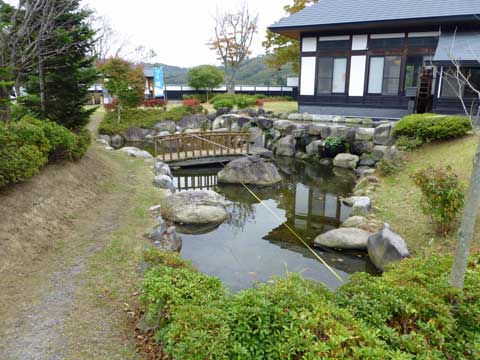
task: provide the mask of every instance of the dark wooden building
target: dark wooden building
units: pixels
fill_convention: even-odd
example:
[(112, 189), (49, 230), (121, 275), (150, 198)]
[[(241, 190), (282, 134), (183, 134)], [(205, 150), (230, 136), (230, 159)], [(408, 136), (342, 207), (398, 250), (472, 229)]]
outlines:
[[(320, 0), (319, 2), (289, 17), (282, 19), (270, 27), (272, 31), (301, 41), (299, 112), (330, 115), (363, 116), (378, 118), (398, 118), (413, 112), (463, 113), (463, 109), (457, 95), (458, 83), (454, 89), (445, 75), (451, 70), (453, 60), (459, 61), (472, 83), (480, 90), (480, 0)], [(468, 105), (475, 101), (475, 95), (463, 84), (464, 96)]]

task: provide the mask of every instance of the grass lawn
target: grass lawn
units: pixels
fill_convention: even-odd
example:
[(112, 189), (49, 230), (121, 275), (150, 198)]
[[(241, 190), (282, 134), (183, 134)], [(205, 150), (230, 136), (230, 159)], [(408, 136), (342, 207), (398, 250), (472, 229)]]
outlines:
[[(428, 256), (436, 254), (450, 253), (454, 251), (456, 239), (456, 233), (444, 239), (437, 237), (432, 230), (429, 217), (423, 214), (419, 206), (421, 194), (411, 179), (413, 173), (430, 165), (437, 166), (451, 166), (467, 187), (469, 182), (476, 145), (476, 139), (473, 135), (451, 141), (427, 144), (423, 146), (418, 150), (408, 154), (407, 164), (400, 174), (382, 179), (381, 184), (374, 196), (374, 204), (381, 219), (390, 224), (394, 230), (404, 237), (408, 244), (412, 256)], [(480, 243), (480, 221), (477, 221), (477, 227), (475, 232), (474, 247), (478, 247)]]

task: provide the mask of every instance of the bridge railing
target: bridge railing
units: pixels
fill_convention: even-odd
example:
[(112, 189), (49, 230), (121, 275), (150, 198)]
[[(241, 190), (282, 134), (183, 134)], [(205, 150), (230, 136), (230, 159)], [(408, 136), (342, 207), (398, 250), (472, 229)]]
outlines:
[(192, 159), (216, 156), (223, 156), (249, 153), (250, 147), (250, 134), (247, 132), (213, 132), (197, 132), (185, 134), (179, 134), (164, 136), (157, 136), (153, 137), (156, 156), (160, 155), (163, 161), (187, 160)]

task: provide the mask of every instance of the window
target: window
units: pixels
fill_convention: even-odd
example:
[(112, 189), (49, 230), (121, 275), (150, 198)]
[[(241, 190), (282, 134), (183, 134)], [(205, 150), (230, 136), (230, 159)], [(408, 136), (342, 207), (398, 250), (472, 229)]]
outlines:
[(395, 96), (398, 95), (399, 90), (401, 66), (401, 56), (387, 56), (385, 57), (372, 57), (370, 60), (370, 67), (368, 89), (368, 93), (373, 94), (378, 94)]
[(318, 59), (318, 73), (317, 94), (345, 93), (346, 82), (347, 62), (347, 58), (322, 57)]
[(404, 45), (404, 38), (378, 38), (374, 39), (370, 38), (368, 46), (369, 50), (385, 50), (402, 49)]
[(405, 85), (405, 89), (413, 87), (418, 87), (420, 83), (420, 78), (422, 73), (423, 67), (423, 56), (408, 56), (406, 62)]
[(351, 45), (350, 40), (342, 40), (330, 41), (326, 40), (324, 41), (320, 40), (318, 46), (319, 51), (347, 51), (349, 50)]
[(432, 48), (436, 49), (438, 45), (438, 37), (409, 37), (408, 40), (408, 47), (411, 48)]
[[(459, 84), (456, 75), (456, 71), (453, 67), (449, 69), (446, 69), (443, 77), (441, 93), (441, 97), (457, 97), (459, 92)], [(480, 90), (480, 68), (465, 68), (461, 70), (469, 80), (474, 89)], [(462, 91), (463, 96), (467, 98), (472, 97), (478, 97), (478, 94), (468, 85), (463, 81), (461, 81), (461, 85)]]

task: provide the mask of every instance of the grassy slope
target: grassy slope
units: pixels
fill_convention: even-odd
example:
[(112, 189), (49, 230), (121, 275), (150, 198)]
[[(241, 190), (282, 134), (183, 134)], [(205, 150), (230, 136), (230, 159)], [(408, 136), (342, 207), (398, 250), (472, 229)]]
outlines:
[[(437, 166), (446, 166), (450, 165), (467, 186), (469, 181), (476, 144), (476, 138), (469, 136), (464, 138), (446, 142), (427, 144), (418, 150), (409, 154), (406, 168), (400, 174), (383, 179), (374, 197), (374, 203), (381, 218), (388, 223), (401, 235), (406, 239), (413, 256), (427, 256), (440, 253), (449, 253), (454, 250), (455, 234), (445, 239), (436, 237), (431, 229), (429, 218), (421, 212), (419, 205), (421, 197), (420, 192), (413, 183), (410, 177), (414, 172), (430, 165)], [(474, 246), (480, 246), (480, 220), (477, 225)]]

